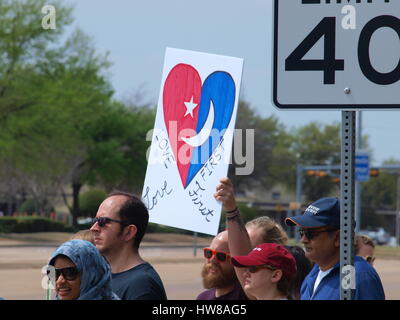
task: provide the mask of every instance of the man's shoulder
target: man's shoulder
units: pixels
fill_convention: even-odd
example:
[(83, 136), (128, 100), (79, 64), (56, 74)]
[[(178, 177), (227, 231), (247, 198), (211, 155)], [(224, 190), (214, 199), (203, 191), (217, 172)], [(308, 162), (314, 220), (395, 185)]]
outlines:
[(120, 273), (113, 273), (112, 276), (113, 280), (118, 279), (128, 280), (147, 279), (156, 278), (158, 281), (159, 277), (159, 276), (157, 272), (153, 267), (152, 265), (146, 262), (135, 266), (130, 269)]
[(319, 266), (316, 264), (314, 264), (314, 265), (310, 271), (307, 275), (305, 279), (306, 280), (308, 281), (315, 280), (318, 275), (319, 271)]
[(248, 299), (244, 291), (239, 283), (237, 283), (233, 289), (229, 292), (221, 296), (217, 297), (216, 296), (216, 290), (217, 289), (213, 288), (206, 290), (199, 294), (196, 300), (248, 300)]
[(155, 300), (166, 299), (166, 293), (161, 279), (155, 269), (148, 263), (143, 263), (123, 272), (112, 275), (112, 286), (114, 291), (124, 300), (151, 299)]
[(317, 300), (334, 300), (338, 299), (338, 293), (336, 284), (339, 284), (339, 269), (336, 264), (330, 271), (322, 280), (319, 285), (317, 291), (315, 295), (313, 295), (314, 289), (314, 285), (317, 278), (320, 270), (319, 265), (314, 264), (313, 268), (306, 277), (303, 282), (301, 288), (301, 300), (310, 300), (311, 298)]
[(216, 289), (214, 288), (210, 288), (212, 289), (208, 289), (202, 292), (197, 296), (196, 300), (215, 300), (216, 297), (215, 294)]
[[(358, 278), (363, 280), (364, 281), (368, 281), (369, 279), (378, 280), (380, 281), (380, 278), (374, 267), (369, 264), (366, 260), (358, 256), (355, 256), (354, 262), (354, 266), (356, 274), (357, 275), (358, 275)], [(357, 276), (356, 275), (356, 277), (357, 280)]]
[(354, 259), (354, 266), (356, 269), (356, 271), (371, 271), (375, 269), (363, 258), (359, 256), (355, 256)]
[(356, 275), (362, 276), (362, 278), (365, 282), (368, 278), (373, 279), (379, 279), (380, 282), (380, 278), (377, 272), (373, 266), (369, 264), (366, 260), (360, 257), (356, 256), (354, 262), (354, 264)]

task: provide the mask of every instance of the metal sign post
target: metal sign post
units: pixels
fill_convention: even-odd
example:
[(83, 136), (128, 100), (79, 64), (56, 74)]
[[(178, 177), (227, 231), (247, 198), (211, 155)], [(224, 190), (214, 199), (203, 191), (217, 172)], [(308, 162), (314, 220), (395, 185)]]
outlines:
[(342, 126), (341, 133), (342, 137), (341, 144), (341, 224), (340, 247), (340, 300), (351, 300), (352, 296), (352, 292), (355, 288), (354, 252), (353, 240), (354, 238), (354, 210), (355, 206), (354, 173), (355, 145), (355, 125), (356, 111), (342, 111)]

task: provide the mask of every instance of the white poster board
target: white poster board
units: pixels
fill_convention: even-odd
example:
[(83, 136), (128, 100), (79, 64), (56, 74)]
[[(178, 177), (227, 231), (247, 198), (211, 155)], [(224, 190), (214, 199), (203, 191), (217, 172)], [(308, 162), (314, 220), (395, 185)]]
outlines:
[(227, 175), (230, 158), (238, 104), (243, 64), (243, 59), (177, 49), (167, 48), (165, 58), (156, 118), (148, 160), (148, 165), (143, 190), (142, 199), (148, 208), (151, 222), (188, 230), (214, 235), (218, 232), (221, 210), (221, 204), (216, 201), (213, 196), (215, 189), (221, 178)]

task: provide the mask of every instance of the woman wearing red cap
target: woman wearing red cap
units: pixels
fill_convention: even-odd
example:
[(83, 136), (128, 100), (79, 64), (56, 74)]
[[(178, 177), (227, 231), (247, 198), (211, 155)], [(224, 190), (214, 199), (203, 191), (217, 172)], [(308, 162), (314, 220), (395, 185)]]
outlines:
[[(233, 185), (229, 178), (223, 177), (217, 187), (214, 196), (217, 201), (221, 201), (226, 212), (226, 226), (228, 233), (229, 248), (237, 277), (248, 298), (252, 299), (295, 299), (299, 294), (299, 289), (296, 284), (303, 279), (291, 279), (291, 275), (296, 273), (296, 261), (292, 255), (281, 244), (265, 243), (260, 244), (252, 250), (252, 243), (257, 244), (254, 240), (254, 233), (252, 241), (244, 223), (241, 218), (236, 204)], [(283, 264), (283, 260), (289, 260)]]
[(232, 257), (232, 262), (235, 267), (246, 268), (243, 290), (244, 289), (247, 295), (251, 296), (259, 300), (285, 300), (289, 298), (290, 294), (290, 280), (296, 275), (296, 261), (290, 252), (281, 245), (273, 243), (266, 243), (256, 246), (248, 255), (242, 256), (236, 256)]

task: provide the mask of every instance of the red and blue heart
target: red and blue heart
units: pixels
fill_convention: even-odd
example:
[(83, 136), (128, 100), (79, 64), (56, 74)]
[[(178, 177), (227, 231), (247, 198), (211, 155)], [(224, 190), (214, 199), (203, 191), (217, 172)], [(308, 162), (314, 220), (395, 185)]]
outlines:
[[(232, 117), (235, 101), (235, 84), (231, 75), (223, 71), (216, 71), (207, 76), (203, 84), (199, 73), (193, 66), (186, 64), (177, 64), (170, 71), (164, 84), (163, 95), (163, 105), (164, 119), (172, 149), (173, 150), (182, 184), (186, 188), (211, 156), (213, 152), (223, 137), (223, 133), (228, 127)], [(190, 138), (200, 138), (196, 141), (204, 141), (199, 145), (189, 142)], [(206, 130), (201, 130), (210, 126), (212, 133), (205, 136)]]

